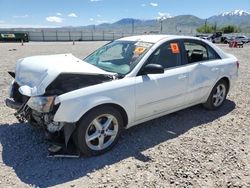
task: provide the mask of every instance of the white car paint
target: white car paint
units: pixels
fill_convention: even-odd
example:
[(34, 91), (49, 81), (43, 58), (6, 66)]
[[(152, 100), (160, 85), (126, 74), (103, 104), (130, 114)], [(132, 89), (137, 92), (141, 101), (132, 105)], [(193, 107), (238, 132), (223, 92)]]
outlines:
[[(124, 108), (128, 116), (128, 128), (138, 122), (143, 122), (173, 111), (206, 101), (209, 94), (212, 88), (219, 78), (222, 78), (221, 72), (225, 66), (232, 72), (227, 75), (223, 75), (232, 79), (230, 86), (232, 85), (233, 81), (236, 77), (237, 72), (235, 62), (237, 61), (235, 57), (226, 55), (223, 51), (213, 44), (206, 41), (203, 41), (210, 45), (223, 59), (209, 62), (205, 62), (166, 70), (164, 74), (153, 75), (135, 76), (145, 61), (157, 47), (169, 40), (177, 39), (180, 37), (165, 36), (157, 35), (156, 38), (147, 36), (139, 37), (129, 37), (118, 40), (130, 41), (128, 40), (134, 41), (135, 40), (149, 42), (155, 42), (155, 44), (145, 56), (134, 70), (124, 78), (118, 81), (115, 81), (96, 86), (93, 86), (68, 93), (58, 97), (56, 103), (62, 103), (54, 118), (55, 121), (65, 121), (76, 122), (85, 113), (90, 109), (100, 104), (111, 103), (117, 104)], [(72, 117), (65, 117), (65, 114), (71, 114), (69, 113), (74, 110), (80, 113), (77, 115), (69, 115)], [(80, 106), (75, 101), (77, 95), (82, 103)], [(189, 39), (198, 39), (191, 37), (182, 37)], [(186, 94), (181, 92), (186, 90)], [(221, 63), (220, 67), (217, 63)], [(65, 112), (65, 110), (67, 106), (67, 111)]]
[[(60, 103), (60, 106), (54, 117), (54, 121), (71, 122), (75, 122), (79, 120), (83, 114), (94, 107), (102, 104), (106, 104), (110, 103), (112, 104), (116, 104), (124, 108), (127, 113), (128, 119), (131, 124), (134, 121), (135, 117), (135, 77), (128, 78), (117, 80), (80, 89), (67, 93), (57, 97), (55, 101), (55, 105), (56, 104)], [(72, 109), (74, 109), (74, 113), (72, 113)]]
[(162, 74), (155, 74), (139, 76), (135, 77), (136, 81), (135, 89), (136, 89), (135, 93), (136, 103), (135, 101), (136, 107), (136, 120), (140, 120), (153, 115), (154, 114), (158, 114), (165, 111), (184, 105), (186, 99), (185, 92), (182, 92), (187, 89), (188, 81), (188, 73), (186, 67), (179, 67), (167, 70)]
[[(54, 122), (64, 122), (75, 123), (87, 112), (91, 109), (102, 104), (114, 104), (118, 105), (124, 109), (128, 118), (128, 123), (126, 129), (134, 125), (196, 104), (205, 102), (215, 83), (221, 78), (226, 77), (230, 80), (230, 89), (237, 78), (238, 71), (236, 67), (236, 63), (237, 59), (233, 56), (225, 53), (219, 48), (213, 44), (207, 41), (193, 37), (174, 36), (164, 35), (145, 35), (143, 36), (136, 36), (123, 38), (118, 40), (131, 41), (141, 41), (155, 43), (152, 47), (140, 61), (134, 69), (122, 79), (112, 81), (75, 90), (56, 97), (55, 104), (60, 104), (59, 108), (54, 115)], [(83, 61), (68, 54), (64, 55), (43, 56), (30, 57), (19, 61), (16, 69), (17, 81), (21, 86), (20, 91), (24, 94), (31, 96), (38, 96), (43, 94), (47, 86), (62, 72), (66, 72), (98, 74), (112, 74), (83, 62)], [(152, 74), (137, 76), (137, 74), (147, 59), (159, 46), (167, 41), (176, 39), (194, 39), (205, 43), (213, 48), (222, 59), (220, 60), (206, 61), (188, 65), (184, 65), (174, 68), (166, 69), (163, 74)], [(30, 69), (35, 70), (33, 75), (30, 74)]]
[(102, 70), (75, 57), (71, 54), (59, 54), (57, 55), (45, 55), (28, 57), (23, 59), (18, 60), (16, 67), (16, 75), (15, 80), (18, 84), (22, 86), (19, 90), (21, 94), (28, 96), (38, 96), (44, 94), (46, 87), (61, 73), (77, 73), (81, 74), (85, 73), (92, 74), (113, 74)]

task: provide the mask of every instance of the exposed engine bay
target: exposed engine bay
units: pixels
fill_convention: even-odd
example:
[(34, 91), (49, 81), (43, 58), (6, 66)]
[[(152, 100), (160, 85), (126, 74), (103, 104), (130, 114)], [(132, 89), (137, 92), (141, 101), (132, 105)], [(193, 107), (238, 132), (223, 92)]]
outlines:
[[(108, 82), (117, 78), (113, 75), (91, 74), (92, 75), (82, 74), (63, 73), (58, 75), (56, 79), (47, 86), (46, 91), (43, 96), (26, 96), (21, 94), (19, 90), (21, 86), (14, 80), (11, 88), (10, 89), (10, 98), (6, 98), (6, 105), (16, 110), (15, 116), (21, 124), (22, 123), (27, 122), (33, 126), (44, 130), (47, 140), (53, 144), (49, 148), (50, 156), (67, 157), (78, 156), (79, 154), (76, 149), (71, 139), (71, 135), (72, 135), (76, 126), (74, 123), (56, 122), (52, 120), (60, 104), (54, 105), (54, 101), (56, 97), (65, 93), (75, 90), (94, 85), (100, 84), (104, 82)], [(15, 80), (15, 73), (9, 72), (9, 73)]]

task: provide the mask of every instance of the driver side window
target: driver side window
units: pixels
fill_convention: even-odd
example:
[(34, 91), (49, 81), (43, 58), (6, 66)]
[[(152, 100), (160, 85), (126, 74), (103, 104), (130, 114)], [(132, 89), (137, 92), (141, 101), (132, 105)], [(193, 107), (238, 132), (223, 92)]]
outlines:
[(153, 53), (149, 58), (148, 60), (148, 64), (156, 64), (163, 65), (161, 66), (165, 69), (178, 66), (181, 64), (181, 59), (180, 46), (179, 42), (173, 41), (169, 42), (167, 42), (163, 44), (157, 49)]

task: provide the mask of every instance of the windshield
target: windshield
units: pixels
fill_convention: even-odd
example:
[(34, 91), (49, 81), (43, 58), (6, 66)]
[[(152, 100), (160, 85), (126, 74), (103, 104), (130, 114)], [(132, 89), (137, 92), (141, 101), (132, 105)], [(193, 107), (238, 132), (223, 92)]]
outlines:
[(90, 55), (84, 59), (84, 61), (98, 67), (99, 68), (109, 72), (113, 72), (118, 74), (125, 75), (131, 71), (137, 64), (149, 49), (152, 45), (152, 43), (133, 41), (114, 41), (100, 48)]

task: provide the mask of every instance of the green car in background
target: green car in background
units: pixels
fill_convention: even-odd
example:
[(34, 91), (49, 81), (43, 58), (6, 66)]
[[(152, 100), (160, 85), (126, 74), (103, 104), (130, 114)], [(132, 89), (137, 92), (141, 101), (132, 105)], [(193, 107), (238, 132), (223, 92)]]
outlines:
[(0, 32), (0, 41), (3, 42), (21, 42), (21, 41), (25, 42), (29, 42), (29, 38), (27, 33), (23, 33), (9, 32)]

